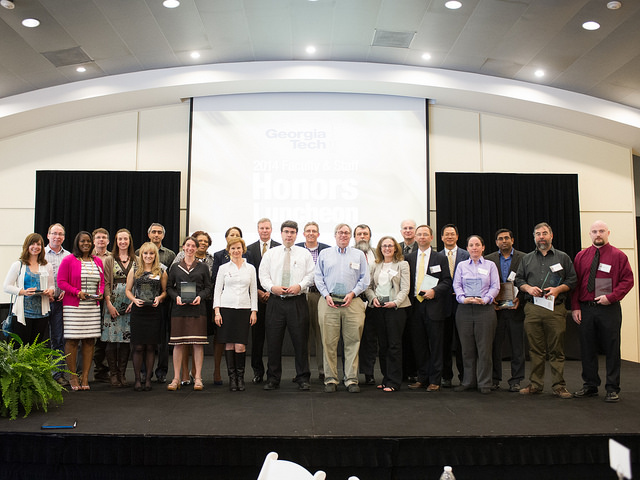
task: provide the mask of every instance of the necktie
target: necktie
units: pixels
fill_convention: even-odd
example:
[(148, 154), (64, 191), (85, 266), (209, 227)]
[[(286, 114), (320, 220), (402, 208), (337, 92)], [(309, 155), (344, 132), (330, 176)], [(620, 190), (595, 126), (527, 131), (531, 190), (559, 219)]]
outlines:
[(420, 259), (418, 267), (418, 273), (416, 285), (416, 299), (421, 302), (424, 300), (423, 296), (419, 294), (421, 287), (425, 274), (425, 253), (420, 251)]
[(282, 278), (282, 287), (289, 287), (291, 280), (291, 268), (290, 264), (291, 260), (291, 248), (285, 248), (285, 253), (284, 258)]
[(262, 250), (261, 252), (261, 256), (264, 256), (264, 254), (267, 250), (267, 243), (265, 242), (263, 242)]
[(591, 265), (587, 286), (587, 292), (594, 292), (595, 288), (595, 283), (596, 275), (599, 264), (600, 252), (597, 248)]
[(455, 265), (455, 260), (453, 254), (453, 250), (448, 250), (447, 254), (448, 256), (448, 262), (449, 266), (450, 274), (452, 278), (454, 277)]

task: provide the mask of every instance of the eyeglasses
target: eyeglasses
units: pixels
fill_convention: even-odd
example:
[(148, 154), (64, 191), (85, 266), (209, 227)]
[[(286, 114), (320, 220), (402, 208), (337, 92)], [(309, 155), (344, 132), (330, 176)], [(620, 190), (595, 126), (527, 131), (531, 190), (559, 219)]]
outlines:
[(351, 234), (350, 232), (346, 231), (339, 231), (335, 234), (337, 235), (344, 236), (350, 236)]
[(395, 248), (395, 246), (391, 244), (392, 245), (381, 245), (381, 248), (384, 249), (390, 249)]
[(65, 235), (65, 233), (52, 232), (48, 233), (52, 236), (60, 236), (64, 237)]

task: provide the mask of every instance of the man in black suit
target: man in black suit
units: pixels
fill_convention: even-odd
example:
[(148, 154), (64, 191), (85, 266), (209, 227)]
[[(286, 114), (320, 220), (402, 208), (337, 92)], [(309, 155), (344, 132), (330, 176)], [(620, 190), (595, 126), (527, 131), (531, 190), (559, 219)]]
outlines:
[(262, 257), (266, 251), (270, 248), (280, 245), (278, 242), (271, 240), (272, 224), (268, 218), (261, 218), (258, 222), (258, 228), (259, 240), (251, 244), (247, 248), (247, 261), (255, 267), (257, 280), (259, 302), (257, 320), (251, 329), (252, 335), (251, 364), (254, 374), (253, 383), (256, 384), (262, 383), (265, 372), (265, 368), (263, 360), (263, 355), (265, 339), (265, 322), (266, 306), (270, 293), (264, 290), (261, 285), (259, 280), (258, 273)]
[(415, 240), (416, 222), (411, 219), (406, 219), (401, 222), (401, 234), (404, 240), (399, 244), (402, 249), (402, 252), (405, 257), (417, 250), (418, 246)]
[[(309, 337), (308, 350), (310, 355), (312, 349), (312, 345), (315, 345), (315, 353), (317, 366), (320, 380), (324, 381), (323, 356), (322, 340), (320, 330), (318, 319), (318, 302), (320, 298), (320, 294), (314, 283), (309, 289), (307, 293), (307, 301), (309, 312)], [(296, 245), (306, 248), (311, 254), (315, 265), (318, 259), (319, 253), (324, 249), (330, 246), (317, 241), (320, 234), (317, 222), (311, 221), (304, 226), (303, 234), (305, 238), (305, 242), (301, 242)]]
[[(509, 335), (511, 347), (511, 376), (508, 381), (509, 385), (509, 392), (517, 392), (521, 389), (520, 382), (524, 379), (525, 367), (524, 332), (524, 292), (518, 292), (518, 296), (514, 298), (514, 306), (497, 310), (497, 325), (493, 345), (493, 382), (492, 389), (497, 390), (502, 379), (502, 348), (505, 336)], [(518, 267), (525, 254), (513, 248), (514, 240), (512, 231), (502, 227), (495, 233), (495, 242), (499, 250), (488, 255), (484, 258), (494, 262), (500, 275), (501, 283), (509, 282), (512, 289), (514, 283)]]
[[(462, 381), (464, 372), (460, 342), (456, 327), (455, 317), (457, 309), (457, 302), (455, 296), (452, 292), (445, 306), (445, 314), (443, 358), (443, 375), (442, 386), (446, 388), (451, 388), (453, 376), (452, 353), (452, 348), (455, 341), (456, 359), (456, 364), (458, 371), (458, 379)], [(457, 265), (462, 261), (469, 258), (469, 254), (466, 250), (458, 248), (457, 243), (459, 236), (457, 227), (452, 224), (447, 224), (441, 228), (441, 239), (444, 245), (444, 249), (438, 253), (446, 259), (449, 269), (452, 280), (453, 279)]]
[(409, 385), (410, 389), (426, 388), (427, 392), (435, 392), (440, 390), (442, 371), (443, 332), (445, 317), (445, 305), (451, 295), (452, 281), (446, 259), (436, 253), (431, 247), (431, 242), (433, 238), (432, 229), (427, 225), (421, 225), (416, 228), (415, 236), (418, 249), (406, 257), (410, 270), (410, 295), (412, 306), (412, 313), (409, 323), (413, 342), (418, 374), (417, 381)]

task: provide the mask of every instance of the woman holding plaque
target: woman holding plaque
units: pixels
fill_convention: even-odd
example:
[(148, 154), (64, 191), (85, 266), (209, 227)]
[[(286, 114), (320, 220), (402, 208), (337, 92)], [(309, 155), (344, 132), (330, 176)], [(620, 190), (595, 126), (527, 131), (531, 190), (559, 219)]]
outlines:
[[(208, 268), (213, 282), (214, 257), (207, 251), (213, 241), (208, 233), (203, 231), (196, 231), (190, 235), (197, 240), (197, 247), (195, 257), (198, 261), (204, 263)], [(181, 385), (184, 386), (190, 385), (195, 375), (195, 360), (192, 361), (192, 367), (190, 371), (189, 366), (189, 358), (192, 354), (192, 347), (188, 346), (183, 350), (182, 369), (182, 378)], [(207, 315), (207, 336), (214, 335), (214, 327), (212, 309), (212, 297), (204, 299)], [(177, 255), (173, 263), (180, 263), (184, 258), (184, 251), (180, 251)]]
[[(91, 234), (85, 231), (81, 231), (76, 236), (73, 243), (72, 254), (65, 257), (60, 264), (57, 277), (58, 287), (65, 292), (63, 299), (63, 320), (67, 369), (72, 373), (70, 383), (72, 390), (89, 390), (88, 377), (91, 366), (95, 341), (101, 334), (100, 306), (99, 301), (103, 298), (104, 288), (104, 273), (102, 261), (98, 257), (91, 255), (94, 246)], [(80, 342), (82, 346), (82, 376), (79, 384), (76, 372), (77, 353)]]
[(370, 285), (364, 293), (368, 300), (368, 305), (372, 310), (371, 320), (378, 339), (380, 367), (383, 375), (382, 383), (377, 387), (385, 392), (394, 392), (400, 389), (402, 378), (402, 340), (406, 319), (406, 308), (410, 306), (411, 302), (408, 296), (410, 287), (410, 276), (409, 265), (404, 259), (401, 248), (395, 239), (389, 236), (380, 238), (375, 252), (376, 259), (370, 270)]
[(169, 270), (167, 286), (167, 292), (172, 300), (171, 321), (171, 334), (169, 344), (174, 346), (173, 355), (174, 378), (167, 388), (170, 392), (180, 388), (182, 357), (186, 345), (192, 345), (195, 368), (194, 390), (203, 390), (202, 375), (202, 370), (204, 350), (203, 346), (207, 344), (206, 308), (203, 301), (211, 295), (212, 287), (209, 268), (204, 263), (197, 260), (195, 254), (198, 247), (197, 240), (193, 237), (187, 237), (183, 243), (184, 258), (178, 263), (174, 263)]
[(481, 393), (486, 394), (491, 392), (492, 378), (492, 346), (497, 322), (496, 313), (492, 304), (500, 289), (500, 281), (497, 268), (493, 262), (485, 260), (482, 255), (485, 248), (484, 240), (479, 235), (473, 235), (467, 238), (467, 250), (471, 258), (458, 264), (453, 281), (453, 286), (456, 299), (459, 304), (456, 313), (456, 324), (460, 338), (464, 369), (464, 375), (461, 385), (455, 387), (454, 391), (464, 391), (478, 388)]
[(130, 320), (131, 304), (126, 294), (126, 283), (128, 274), (134, 268), (135, 256), (131, 234), (127, 229), (119, 229), (115, 236), (115, 244), (111, 255), (104, 260), (105, 282), (105, 309), (103, 319), (101, 340), (106, 342), (105, 352), (110, 374), (110, 382), (112, 387), (119, 388), (129, 386), (125, 376), (130, 352)]
[(53, 298), (54, 290), (52, 282), (54, 278), (52, 266), (46, 261), (43, 238), (38, 233), (31, 233), (25, 238), (20, 259), (12, 264), (4, 282), (4, 292), (16, 297), (13, 303), (13, 313), (17, 316), (12, 326), (13, 333), (17, 334), (25, 344), (30, 344), (37, 340), (44, 341), (49, 338), (49, 316), (50, 306), (49, 301)]
[(131, 318), (131, 342), (133, 346), (133, 361), (135, 380), (134, 391), (151, 391), (151, 376), (147, 375), (144, 388), (141, 383), (141, 373), (143, 362), (147, 372), (152, 371), (155, 360), (155, 351), (161, 340), (162, 312), (158, 307), (165, 298), (168, 275), (160, 266), (158, 249), (151, 241), (141, 245), (135, 268), (130, 271), (127, 278), (126, 295), (132, 301)]
[(246, 346), (248, 342), (250, 326), (256, 324), (258, 305), (256, 269), (242, 257), (246, 252), (246, 245), (242, 238), (230, 237), (226, 248), (232, 260), (220, 266), (216, 279), (213, 304), (217, 328), (217, 340), (225, 345), (225, 355), (229, 379), (229, 390), (234, 391), (245, 391), (244, 375), (245, 367)]

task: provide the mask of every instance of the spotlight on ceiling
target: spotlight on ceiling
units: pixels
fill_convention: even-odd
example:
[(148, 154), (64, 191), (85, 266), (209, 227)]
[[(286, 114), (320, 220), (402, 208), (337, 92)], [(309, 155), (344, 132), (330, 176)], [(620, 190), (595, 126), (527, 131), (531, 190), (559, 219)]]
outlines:
[(454, 0), (450, 0), (445, 3), (445, 7), (453, 10), (458, 9), (462, 7), (462, 3), (460, 1)]
[(9, 0), (0, 0), (0, 5), (5, 8), (8, 9), (14, 9), (15, 7), (15, 5), (13, 1)]
[(22, 25), (28, 28), (34, 28), (39, 26), (41, 22), (37, 19), (33, 18), (26, 18), (21, 21)]
[(583, 29), (591, 31), (597, 30), (600, 28), (600, 24), (598, 22), (592, 21), (587, 21), (582, 24)]
[(179, 6), (180, 5), (180, 1), (178, 0), (164, 0), (163, 2), (163, 6), (167, 8), (175, 8)]

